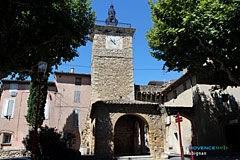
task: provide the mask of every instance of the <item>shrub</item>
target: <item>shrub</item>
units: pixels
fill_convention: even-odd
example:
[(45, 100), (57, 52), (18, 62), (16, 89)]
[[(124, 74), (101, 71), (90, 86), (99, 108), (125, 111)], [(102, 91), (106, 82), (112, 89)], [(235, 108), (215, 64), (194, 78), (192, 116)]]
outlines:
[[(71, 147), (74, 142), (74, 137), (71, 133), (71, 136), (66, 137), (62, 137), (61, 133), (57, 132), (58, 131), (54, 128), (50, 128), (46, 126), (40, 128), (40, 131), (38, 131), (37, 139), (36, 152), (36, 156), (38, 159), (39, 160), (65, 160), (69, 158), (65, 157), (70, 153), (68, 147)], [(33, 139), (33, 130), (30, 130), (28, 135), (24, 138), (23, 143), (26, 149), (30, 151), (32, 151)]]

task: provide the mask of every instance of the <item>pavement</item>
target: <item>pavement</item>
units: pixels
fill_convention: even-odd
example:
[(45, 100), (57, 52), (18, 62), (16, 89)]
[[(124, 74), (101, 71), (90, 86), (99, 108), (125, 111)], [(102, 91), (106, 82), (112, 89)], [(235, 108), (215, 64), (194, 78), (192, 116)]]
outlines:
[[(194, 156), (194, 160), (240, 160), (240, 155), (229, 155), (227, 156)], [(181, 157), (170, 157), (169, 160), (181, 160)], [(184, 157), (184, 160), (191, 160), (191, 157)]]

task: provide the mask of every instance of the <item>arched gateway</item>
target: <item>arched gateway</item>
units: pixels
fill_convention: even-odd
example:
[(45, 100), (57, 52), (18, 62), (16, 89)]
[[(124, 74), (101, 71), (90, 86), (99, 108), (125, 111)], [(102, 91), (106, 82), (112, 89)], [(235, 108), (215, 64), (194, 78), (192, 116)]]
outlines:
[(119, 118), (114, 128), (114, 155), (141, 155), (150, 154), (149, 147), (149, 146), (148, 126), (147, 122), (143, 119), (135, 115), (124, 115)]
[(95, 149), (94, 147), (95, 156), (99, 159), (111, 159), (116, 156), (127, 155), (143, 155), (150, 154), (152, 157), (159, 158), (164, 151), (163, 142), (164, 129), (162, 128), (163, 120), (158, 110), (158, 104), (154, 103), (136, 101), (116, 100), (111, 100), (109, 101), (98, 101), (92, 105), (91, 119), (95, 122), (94, 129), (94, 137)]

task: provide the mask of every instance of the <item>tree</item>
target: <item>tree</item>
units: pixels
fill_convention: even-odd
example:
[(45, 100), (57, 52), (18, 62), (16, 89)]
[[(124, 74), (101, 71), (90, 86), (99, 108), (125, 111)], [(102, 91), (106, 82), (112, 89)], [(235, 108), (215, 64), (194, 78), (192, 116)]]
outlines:
[(94, 24), (94, 17), (95, 13), (91, 12), (90, 2), (86, 0), (35, 0), (31, 1), (27, 0), (4, 0), (0, 2), (0, 39), (0, 79), (11, 74), (15, 76), (17, 73), (20, 79), (30, 76), (31, 77), (30, 90), (30, 95), (28, 101), (28, 112), (26, 118), (29, 125), (34, 127), (35, 121), (35, 115), (37, 100), (39, 82), (37, 70), (37, 65), (39, 61), (44, 61), (48, 63), (48, 69), (42, 82), (39, 112), (39, 126), (41, 125), (44, 119), (44, 107), (46, 102), (47, 88), (47, 83), (48, 77), (55, 65), (55, 68), (63, 62), (71, 61), (74, 57), (78, 56), (77, 51), (78, 47), (86, 44), (88, 37)]
[(72, 60), (74, 57), (78, 56), (77, 52), (77, 48), (82, 45), (85, 45), (94, 23), (94, 13), (91, 12), (90, 2), (86, 0), (39, 0), (2, 0), (0, 3), (0, 63), (0, 79), (7, 76), (12, 73), (13, 74), (20, 73), (20, 78), (30, 75), (34, 72), (34, 68), (40, 60), (47, 62), (50, 67), (50, 72), (52, 66), (57, 66), (64, 62)]
[[(39, 85), (40, 82), (38, 77), (36, 75), (35, 77), (31, 77), (32, 79), (30, 83), (29, 93), (30, 92), (28, 99), (28, 109), (27, 114), (25, 117), (27, 121), (29, 126), (34, 127), (35, 127), (36, 117), (36, 108), (38, 99)], [(40, 126), (42, 125), (44, 120), (45, 120), (45, 116), (44, 115), (47, 94), (48, 84), (48, 80), (49, 72), (48, 75), (44, 76), (40, 86), (40, 100), (39, 104), (38, 121), (38, 126)]]
[(240, 23), (240, 4), (239, 0), (160, 0), (155, 3), (151, 0), (149, 3), (151, 7), (153, 26), (147, 34), (147, 38), (151, 49), (151, 55), (157, 59), (165, 61), (164, 68), (167, 67), (168, 71), (180, 71), (187, 67), (189, 73), (211, 76), (211, 78), (224, 87), (231, 85), (240, 85), (240, 31), (239, 27)]

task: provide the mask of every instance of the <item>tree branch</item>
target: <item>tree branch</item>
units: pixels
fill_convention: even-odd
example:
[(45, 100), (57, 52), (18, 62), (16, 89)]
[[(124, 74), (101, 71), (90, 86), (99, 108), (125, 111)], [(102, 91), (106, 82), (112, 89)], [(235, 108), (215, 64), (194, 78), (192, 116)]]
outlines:
[(220, 63), (220, 70), (225, 71), (223, 72), (227, 73), (229, 80), (230, 80), (240, 86), (240, 81), (233, 77), (233, 76), (230, 70), (225, 67), (224, 68), (224, 63), (221, 61), (217, 59), (213, 58), (212, 59), (214, 60), (219, 63)]
[(55, 39), (58, 38), (62, 38), (65, 36), (56, 35), (54, 36), (52, 36), (52, 38), (50, 40), (46, 41), (43, 42), (32, 46), (28, 46), (27, 48), (33, 48), (41, 46), (46, 45), (52, 42), (55, 42)]
[[(220, 64), (220, 68), (219, 69), (225, 72), (226, 74), (227, 72), (228, 78), (229, 80), (235, 83), (240, 86), (240, 81), (234, 77), (232, 73), (228, 68), (224, 67), (224, 63), (218, 59), (217, 59), (213, 57), (209, 58), (208, 56), (209, 60), (211, 60), (217, 62)], [(199, 41), (199, 44), (208, 52), (212, 52), (212, 50), (205, 46), (202, 41), (198, 36), (192, 35), (191, 36), (195, 38)]]
[(27, 3), (18, 2), (10, 0), (9, 2), (13, 4), (16, 4), (24, 6), (31, 6), (29, 5), (31, 4)]
[(211, 52), (213, 51), (211, 50), (203, 44), (202, 40), (197, 36), (193, 35), (190, 36), (192, 36), (198, 40), (200, 44), (206, 51)]

